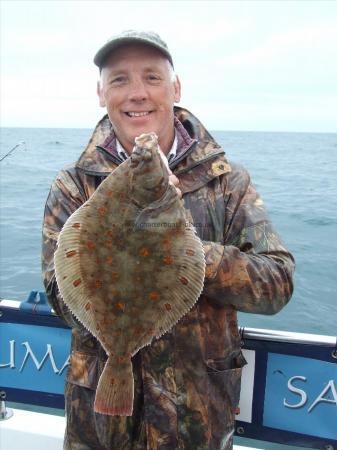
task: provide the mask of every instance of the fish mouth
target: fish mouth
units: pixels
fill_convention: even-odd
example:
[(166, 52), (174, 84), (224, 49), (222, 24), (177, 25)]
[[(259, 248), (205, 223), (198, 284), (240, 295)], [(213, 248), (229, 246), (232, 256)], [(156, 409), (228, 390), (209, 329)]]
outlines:
[(137, 147), (136, 148), (132, 153), (130, 157), (131, 167), (135, 169), (136, 168), (141, 169), (143, 168), (145, 163), (148, 161), (152, 160), (152, 154), (150, 149), (149, 149)]
[(153, 154), (154, 149), (158, 147), (158, 139), (156, 134), (152, 132), (153, 133), (145, 133), (135, 138), (135, 146), (132, 152), (130, 157), (131, 163), (131, 167), (135, 168), (135, 167), (139, 165), (143, 166), (143, 164), (153, 159), (154, 153)]

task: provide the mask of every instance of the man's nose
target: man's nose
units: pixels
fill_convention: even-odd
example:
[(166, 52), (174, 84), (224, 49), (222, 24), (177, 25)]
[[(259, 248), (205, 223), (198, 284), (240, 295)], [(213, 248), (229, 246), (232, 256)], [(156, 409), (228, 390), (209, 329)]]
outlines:
[(148, 95), (146, 87), (143, 81), (141, 80), (136, 80), (131, 83), (130, 88), (129, 96), (129, 100), (136, 101), (142, 101), (147, 99)]

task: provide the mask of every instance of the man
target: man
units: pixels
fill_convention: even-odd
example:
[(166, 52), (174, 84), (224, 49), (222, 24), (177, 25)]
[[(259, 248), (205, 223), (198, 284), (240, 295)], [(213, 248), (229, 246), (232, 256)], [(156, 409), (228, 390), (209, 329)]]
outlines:
[[(165, 43), (154, 33), (128, 31), (114, 38), (99, 50), (94, 60), (102, 72), (98, 89), (100, 105), (107, 108), (108, 114), (98, 123), (86, 148), (74, 167), (61, 171), (51, 188), (45, 211), (43, 253), (43, 274), (48, 298), (55, 311), (72, 327), (72, 356), (65, 389), (67, 424), (64, 449), (79, 450), (175, 450), (216, 450), (232, 448), (235, 412), (239, 398), (241, 369), (245, 362), (240, 349), (240, 337), (237, 324), (237, 311), (274, 315), (287, 303), (292, 293), (293, 258), (283, 245), (268, 219), (261, 199), (255, 190), (246, 171), (228, 162), (223, 151), (199, 121), (188, 111), (173, 105), (180, 100), (180, 82), (174, 74), (172, 58)], [(112, 417), (94, 413), (93, 404), (97, 384), (106, 356), (98, 342), (73, 318), (60, 297), (55, 279), (53, 259), (58, 235), (67, 218), (90, 197), (102, 180), (130, 155), (136, 136), (152, 130), (158, 135), (160, 147), (167, 157), (172, 171), (176, 177), (172, 180), (180, 190), (187, 212), (203, 242), (206, 256), (206, 278), (203, 292), (196, 305), (171, 331), (134, 355), (135, 398), (132, 417)]]

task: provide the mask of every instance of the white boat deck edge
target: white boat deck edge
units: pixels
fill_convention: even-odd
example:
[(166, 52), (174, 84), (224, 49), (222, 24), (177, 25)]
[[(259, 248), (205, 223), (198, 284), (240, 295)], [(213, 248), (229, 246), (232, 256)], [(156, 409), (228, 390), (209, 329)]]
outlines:
[(56, 416), (33, 412), (23, 410), (13, 409), (14, 415), (10, 418), (0, 422), (0, 450), (34, 450), (39, 449), (58, 450), (62, 450), (63, 446), (63, 438), (65, 426), (65, 417)]
[[(63, 417), (22, 410), (13, 409), (14, 414), (9, 420), (0, 421), (0, 450), (34, 450), (39, 449), (58, 450), (62, 450), (63, 446), (63, 438), (65, 426), (65, 418)], [(234, 445), (234, 450), (257, 450), (250, 447), (246, 447)]]

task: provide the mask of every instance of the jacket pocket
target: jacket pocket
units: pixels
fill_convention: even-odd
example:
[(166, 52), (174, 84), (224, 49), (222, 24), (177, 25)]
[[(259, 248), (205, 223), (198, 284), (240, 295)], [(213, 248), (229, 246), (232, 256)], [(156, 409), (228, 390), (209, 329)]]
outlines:
[(218, 410), (224, 409), (231, 410), (234, 414), (239, 402), (241, 383), (241, 377), (242, 367), (247, 363), (241, 351), (239, 351), (224, 358), (208, 359), (206, 362), (206, 368), (208, 379), (210, 401), (217, 405)]
[(71, 355), (70, 364), (67, 375), (66, 381), (70, 383), (90, 389), (95, 390), (97, 386), (99, 374), (98, 375), (99, 367), (99, 358), (95, 355), (83, 353), (84, 352), (74, 351)]

